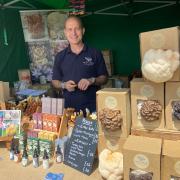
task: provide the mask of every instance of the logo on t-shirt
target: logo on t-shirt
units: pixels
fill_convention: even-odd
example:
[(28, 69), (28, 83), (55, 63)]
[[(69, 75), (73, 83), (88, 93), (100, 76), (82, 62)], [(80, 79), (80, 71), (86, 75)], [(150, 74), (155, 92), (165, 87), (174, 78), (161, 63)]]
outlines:
[(83, 63), (85, 65), (90, 66), (94, 65), (94, 63), (91, 57), (85, 57)]

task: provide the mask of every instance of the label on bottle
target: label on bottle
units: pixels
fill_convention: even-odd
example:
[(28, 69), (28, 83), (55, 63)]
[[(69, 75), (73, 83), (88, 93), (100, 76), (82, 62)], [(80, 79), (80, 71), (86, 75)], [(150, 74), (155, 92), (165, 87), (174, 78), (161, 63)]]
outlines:
[(47, 159), (43, 160), (43, 167), (44, 169), (48, 169), (49, 167), (49, 161), (50, 160)]
[(36, 169), (39, 165), (38, 160), (38, 158), (33, 158), (33, 165)]
[(22, 164), (24, 167), (27, 166), (28, 162), (28, 159), (26, 158), (22, 158)]
[(57, 163), (61, 163), (63, 160), (62, 155), (57, 155), (56, 160)]
[(14, 157), (14, 161), (16, 162), (20, 161), (19, 160), (18, 154), (15, 154)]
[(14, 160), (14, 151), (11, 151), (10, 154), (10, 160)]

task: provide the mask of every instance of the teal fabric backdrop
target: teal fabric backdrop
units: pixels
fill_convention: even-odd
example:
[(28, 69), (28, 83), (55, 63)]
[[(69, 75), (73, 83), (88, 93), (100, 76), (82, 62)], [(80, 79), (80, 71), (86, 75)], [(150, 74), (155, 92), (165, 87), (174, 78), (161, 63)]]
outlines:
[[(12, 82), (18, 80), (18, 75), (17, 70), (20, 69), (29, 68), (29, 62), (25, 45), (24, 39), (19, 12), (16, 10), (1, 10), (0, 13), (0, 64), (0, 80), (3, 81), (8, 81)], [(4, 33), (3, 32), (4, 27), (6, 28), (7, 34), (7, 39), (8, 45), (5, 45)]]
[[(140, 69), (139, 37), (139, 33), (142, 32), (156, 29), (180, 25), (180, 6), (173, 6), (162, 9), (157, 10), (147, 13), (133, 17), (108, 16), (100, 15), (93, 15), (85, 17), (83, 19), (86, 28), (85, 41), (92, 46), (96, 47), (100, 49), (111, 49), (113, 53), (114, 61), (115, 74), (125, 75), (129, 75), (135, 70)], [(20, 17), (18, 10), (5, 10), (0, 10), (0, 80), (13, 82), (18, 80), (18, 76), (17, 71), (19, 69), (29, 68), (29, 60), (27, 50), (25, 46), (24, 39)], [(4, 45), (4, 40), (3, 29), (5, 25), (7, 32), (8, 46)]]
[(122, 75), (129, 75), (134, 71), (140, 69), (140, 56), (139, 33), (142, 32), (163, 28), (175, 26), (180, 26), (180, 6), (174, 5), (174, 6), (163, 8), (132, 17), (113, 16), (101, 15), (92, 15), (84, 17), (83, 20), (85, 24), (86, 29), (85, 40), (89, 44), (96, 47), (100, 49), (111, 49), (113, 53), (114, 61), (114, 73)]

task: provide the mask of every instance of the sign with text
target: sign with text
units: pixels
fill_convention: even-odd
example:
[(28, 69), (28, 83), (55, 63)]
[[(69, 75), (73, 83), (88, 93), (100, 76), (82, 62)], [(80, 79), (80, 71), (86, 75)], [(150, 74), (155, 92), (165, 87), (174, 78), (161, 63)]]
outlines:
[(78, 118), (77, 117), (75, 126), (72, 133), (71, 137), (67, 146), (66, 146), (64, 163), (88, 175), (91, 173), (95, 154), (98, 140), (98, 136), (97, 121), (95, 120), (89, 120), (85, 118)]

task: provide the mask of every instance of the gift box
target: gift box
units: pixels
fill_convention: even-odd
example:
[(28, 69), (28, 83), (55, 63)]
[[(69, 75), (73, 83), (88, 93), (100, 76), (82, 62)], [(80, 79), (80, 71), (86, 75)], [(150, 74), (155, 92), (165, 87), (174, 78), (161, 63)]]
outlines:
[(145, 129), (149, 130), (164, 129), (165, 125), (164, 114), (164, 83), (156, 83), (145, 81), (141, 78), (136, 78), (131, 81), (131, 97), (132, 117), (132, 128), (135, 129)]
[(130, 133), (131, 120), (130, 99), (129, 89), (123, 88), (122, 89), (116, 88), (106, 88), (99, 91), (98, 90), (96, 94), (97, 100), (97, 110), (99, 129), (99, 135), (103, 135), (107, 136), (108, 135), (113, 136), (127, 138)]
[[(123, 161), (124, 175), (124, 179), (127, 180), (131, 179), (133, 180), (134, 179), (130, 177), (138, 178), (142, 177), (140, 176), (144, 176), (144, 179), (148, 179), (148, 177), (152, 177), (150, 179), (158, 180), (162, 179), (160, 177), (160, 164), (161, 150), (162, 140), (153, 138), (137, 136), (132, 136), (132, 135), (127, 138), (127, 139), (123, 147), (123, 157), (125, 160)], [(136, 173), (140, 171), (140, 174)]]
[(161, 169), (161, 179), (164, 180), (176, 180), (180, 179), (180, 142), (178, 141), (164, 140), (162, 151)]
[[(179, 37), (180, 39), (179, 33), (180, 35), (179, 27), (170, 27), (172, 28), (167, 28), (156, 30), (151, 31), (147, 32), (140, 33), (140, 44), (141, 60), (143, 61), (144, 54), (150, 49), (155, 49), (155, 50), (159, 49), (166, 50), (171, 50), (179, 52), (180, 47), (179, 44)], [(173, 76), (169, 81), (180, 81), (180, 66), (175, 72)]]

